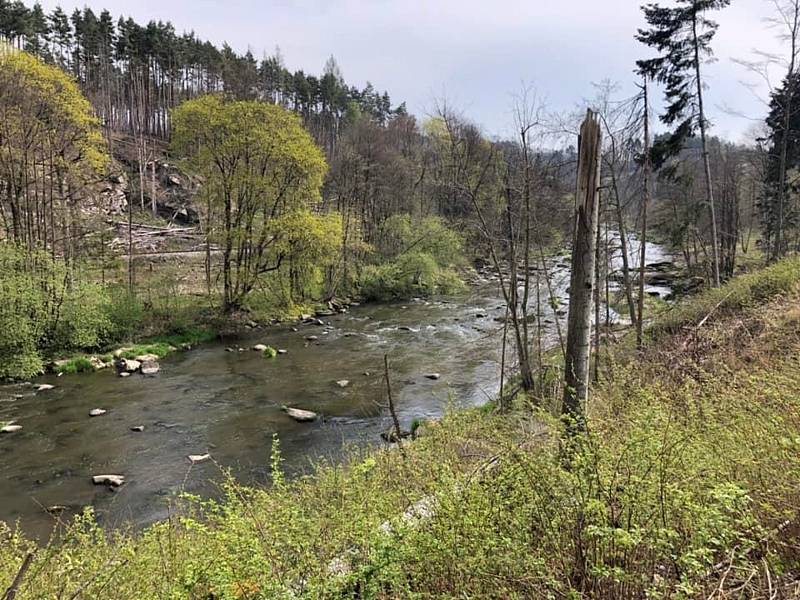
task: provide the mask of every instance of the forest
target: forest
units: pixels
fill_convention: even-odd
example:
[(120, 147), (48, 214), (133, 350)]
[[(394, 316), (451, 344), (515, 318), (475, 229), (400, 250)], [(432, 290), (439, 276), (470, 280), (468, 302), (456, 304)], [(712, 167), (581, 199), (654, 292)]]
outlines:
[[(0, 451), (14, 491), (0, 495), (0, 588), (2, 599), (47, 598), (784, 598), (800, 597), (798, 326), (800, 319), (800, 73), (800, 0), (769, 0), (762, 14), (783, 51), (740, 60), (745, 72), (772, 82), (763, 114), (736, 142), (716, 135), (707, 100), (719, 17), (731, 0), (679, 0), (643, 6), (627, 83), (598, 78), (571, 109), (553, 110), (544, 99), (548, 82), (520, 86), (510, 102), (511, 136), (492, 135), (443, 94), (424, 117), (375, 87), (350, 85), (332, 54), (319, 75), (287, 69), (280, 48), (260, 59), (159, 20), (142, 24), (106, 10), (45, 11), (39, 4), (0, 0), (0, 432)], [(198, 449), (160, 487), (139, 492), (133, 529), (105, 531), (117, 499), (137, 490), (124, 476), (93, 473), (136, 467), (126, 454), (149, 451), (118, 440), (153, 430), (164, 436), (151, 447), (185, 455), (191, 439)], [(82, 421), (50, 420), (77, 406), (96, 422), (129, 419), (112, 438), (96, 432), (96, 453), (72, 440)], [(231, 426), (228, 414), (193, 430), (189, 415), (216, 414), (207, 390), (250, 403)], [(335, 447), (311, 439), (330, 423), (362, 427), (387, 442), (377, 451), (349, 428)], [(31, 496), (52, 530), (41, 545), (25, 532)], [(51, 446), (71, 456), (69, 466), (26, 463)], [(165, 417), (123, 412), (146, 398)], [(182, 367), (197, 389), (174, 387)], [(270, 464), (242, 469), (253, 451)], [(175, 417), (172, 406), (181, 395), (192, 405)], [(312, 461), (311, 476), (298, 476), (300, 459)], [(253, 405), (270, 407), (268, 421), (252, 414)], [(44, 393), (62, 408), (41, 412)], [(151, 507), (172, 497), (168, 516)], [(258, 442), (241, 442), (256, 421)]]

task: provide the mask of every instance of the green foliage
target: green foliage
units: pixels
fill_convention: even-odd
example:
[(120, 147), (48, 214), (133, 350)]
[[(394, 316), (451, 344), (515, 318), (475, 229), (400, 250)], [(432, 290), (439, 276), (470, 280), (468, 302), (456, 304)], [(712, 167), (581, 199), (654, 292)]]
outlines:
[(57, 368), (57, 372), (60, 374), (72, 374), (88, 372), (94, 372), (95, 368), (92, 362), (88, 358), (81, 356), (67, 361), (66, 363), (60, 364)]
[(172, 148), (175, 153), (186, 158), (187, 168), (204, 179), (204, 194), (206, 198), (206, 231), (224, 248), (222, 264), (224, 305), (228, 311), (241, 308), (245, 299), (262, 281), (265, 275), (281, 268), (284, 262), (299, 261), (298, 269), (303, 270), (308, 260), (320, 253), (316, 246), (325, 246), (336, 227), (332, 219), (311, 217), (310, 208), (318, 201), (327, 166), (323, 155), (301, 123), (297, 116), (277, 105), (257, 102), (227, 102), (217, 96), (207, 96), (186, 102), (174, 111)]
[(463, 265), (463, 240), (457, 233), (447, 227), (441, 219), (432, 217), (415, 221), (408, 215), (396, 215), (386, 220), (380, 236), (379, 252), (386, 262), (376, 265), (367, 265), (362, 271), (360, 279), (360, 291), (367, 299), (387, 300), (418, 295), (449, 294), (463, 289), (463, 282), (454, 269)]
[(0, 305), (0, 379), (27, 378), (43, 372), (44, 363), (42, 353), (46, 351), (93, 348), (102, 343), (111, 325), (104, 310), (109, 299), (98, 286), (75, 281), (70, 285), (64, 264), (54, 260), (48, 253), (23, 249), (8, 243), (0, 243), (0, 295), (4, 300)]
[(264, 357), (268, 359), (272, 359), (277, 357), (278, 353), (276, 349), (270, 346), (267, 346), (267, 347), (263, 352)]

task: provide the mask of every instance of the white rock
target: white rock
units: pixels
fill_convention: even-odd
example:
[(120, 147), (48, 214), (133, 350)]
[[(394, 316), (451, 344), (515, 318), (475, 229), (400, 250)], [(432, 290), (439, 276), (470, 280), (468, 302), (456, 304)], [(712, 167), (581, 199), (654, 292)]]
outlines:
[(125, 482), (125, 477), (121, 475), (96, 475), (92, 477), (93, 484), (97, 485), (101, 485), (105, 484), (109, 485), (113, 487), (117, 487), (122, 486)]
[(120, 361), (121, 370), (131, 373), (138, 371), (142, 366), (141, 362), (134, 359), (122, 359), (121, 363)]
[(441, 379), (441, 374), (437, 373), (432, 373), (425, 375), (426, 378), (432, 380), (437, 380)]
[(40, 384), (36, 389), (37, 392), (41, 392), (53, 390), (55, 386), (48, 384)]
[(200, 455), (189, 455), (188, 458), (192, 464), (204, 462), (211, 459), (211, 455), (207, 453)]
[(107, 412), (106, 410), (99, 408), (94, 408), (96, 409), (92, 409), (89, 413), (89, 416), (94, 417), (105, 415)]
[(130, 428), (131, 431), (134, 432), (143, 432), (145, 429), (146, 428), (142, 425), (138, 425), (140, 426), (135, 426)]
[(143, 375), (153, 375), (157, 374), (160, 370), (160, 366), (157, 362), (151, 361), (142, 364), (140, 371)]
[(253, 345), (253, 350), (256, 351), (260, 352), (264, 352), (267, 350), (267, 346), (263, 344), (258, 344), (254, 346)]
[(288, 350), (284, 349), (278, 349), (277, 351), (279, 355), (283, 355), (288, 354)]
[(311, 422), (317, 419), (318, 415), (311, 411), (301, 409), (284, 407), (283, 410), (293, 419), (298, 422)]
[(350, 383), (349, 380), (340, 380), (335, 383), (340, 387), (343, 388), (348, 387)]
[(146, 353), (148, 354), (143, 354), (135, 357), (135, 361), (142, 363), (152, 362), (156, 362), (159, 360), (159, 356), (151, 353)]
[(22, 426), (11, 423), (9, 423), (0, 429), (0, 433), (14, 433), (19, 431), (22, 430)]
[(131, 373), (126, 371), (124, 371), (119, 373), (119, 376), (123, 378), (126, 378), (131, 376)]

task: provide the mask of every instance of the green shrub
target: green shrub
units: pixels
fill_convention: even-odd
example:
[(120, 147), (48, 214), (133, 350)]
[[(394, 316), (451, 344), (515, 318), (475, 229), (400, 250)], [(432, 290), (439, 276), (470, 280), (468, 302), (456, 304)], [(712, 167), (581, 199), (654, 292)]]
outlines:
[(73, 374), (87, 372), (92, 372), (95, 370), (94, 365), (87, 357), (78, 357), (58, 366), (57, 371), (60, 374)]
[(267, 346), (265, 350), (263, 352), (264, 357), (270, 359), (275, 358), (279, 355), (276, 349), (270, 346)]

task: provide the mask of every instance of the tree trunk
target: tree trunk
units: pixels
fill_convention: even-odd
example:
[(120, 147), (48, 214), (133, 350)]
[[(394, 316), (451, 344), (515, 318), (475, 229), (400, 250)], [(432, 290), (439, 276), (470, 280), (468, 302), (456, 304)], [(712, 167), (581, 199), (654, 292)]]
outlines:
[(583, 408), (588, 397), (589, 371), (589, 361), (591, 349), (591, 319), (594, 285), (596, 230), (598, 218), (600, 174), (601, 133), (596, 114), (589, 110), (581, 128), (579, 140), (579, 161), (578, 165), (571, 276), (571, 293), (569, 307), (563, 412), (568, 421), (568, 426), (573, 432), (582, 431), (585, 427)]
[(651, 169), (650, 148), (649, 109), (648, 82), (645, 77), (643, 84), (644, 118), (644, 168), (644, 196), (641, 209), (640, 258), (638, 289), (638, 317), (636, 321), (637, 333), (637, 347), (640, 351), (643, 346), (643, 335), (644, 287), (646, 261), (647, 223), (648, 206), (650, 202)]
[(699, 46), (697, 30), (697, 14), (694, 12), (692, 24), (694, 51), (694, 64), (699, 114), (699, 122), (704, 170), (706, 193), (710, 221), (712, 253), (712, 265), (713, 283), (715, 287), (720, 287), (719, 247), (718, 243), (717, 226), (709, 156), (707, 144), (706, 125), (703, 100), (702, 82), (700, 68)]

